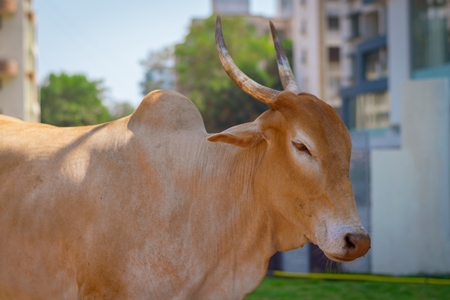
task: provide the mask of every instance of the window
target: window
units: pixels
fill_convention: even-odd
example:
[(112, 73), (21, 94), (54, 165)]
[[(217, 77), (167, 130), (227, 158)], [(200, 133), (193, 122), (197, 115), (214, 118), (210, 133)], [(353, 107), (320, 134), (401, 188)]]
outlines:
[(301, 49), (301, 60), (302, 64), (306, 64), (307, 62), (307, 52), (304, 48), (302, 51)]
[(328, 61), (332, 63), (339, 63), (340, 61), (340, 48), (338, 47), (329, 47), (328, 50)]
[(351, 70), (351, 74), (349, 78), (348, 79), (350, 84), (354, 84), (356, 80), (357, 67), (356, 64), (356, 56), (353, 54), (348, 57), (350, 65)]
[(415, 70), (441, 66), (446, 64), (450, 64), (450, 0), (431, 1), (423, 0), (412, 0), (410, 5), (411, 11), (410, 18), (411, 30), (412, 68)]
[(339, 23), (339, 17), (335, 16), (328, 16), (327, 19), (327, 26), (328, 30), (333, 31), (339, 31), (340, 24)]
[(340, 87), (340, 77), (334, 76), (333, 77), (329, 77), (329, 88), (333, 89), (337, 89), (336, 90)]
[(387, 57), (385, 48), (382, 48), (372, 52), (368, 52), (368, 53), (364, 55), (364, 63), (365, 69), (364, 76), (366, 80), (376, 80), (382, 78), (387, 77)]
[(365, 38), (369, 39), (375, 37), (379, 35), (379, 15), (377, 11), (369, 13), (365, 16)]
[(301, 22), (300, 29), (301, 34), (306, 34), (307, 32), (307, 22), (304, 20)]
[(349, 127), (352, 128), (362, 129), (375, 128), (382, 128), (389, 127), (390, 124), (389, 119), (390, 104), (388, 92), (380, 92), (376, 93), (371, 93), (361, 94), (354, 98), (350, 99), (349, 104)]
[(287, 0), (281, 0), (281, 8), (285, 10), (286, 9), (287, 9), (291, 8), (291, 1)]
[(359, 18), (359, 14), (354, 14), (350, 16), (351, 30), (351, 37), (349, 38), (355, 38), (360, 36)]
[(289, 18), (293, 15), (293, 11), (294, 7), (293, 8), (294, 3), (293, 0), (280, 0), (282, 1), (278, 1), (278, 6), (277, 11), (278, 17), (283, 18), (281, 19)]

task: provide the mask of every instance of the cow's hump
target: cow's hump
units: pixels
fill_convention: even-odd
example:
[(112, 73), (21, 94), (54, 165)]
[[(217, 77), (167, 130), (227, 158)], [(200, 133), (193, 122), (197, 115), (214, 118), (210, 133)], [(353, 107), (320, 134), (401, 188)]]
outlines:
[(133, 132), (133, 129), (143, 129), (142, 127), (165, 130), (198, 130), (205, 131), (203, 120), (198, 110), (191, 100), (176, 91), (164, 90), (155, 90), (147, 95), (136, 110), (131, 116), (129, 123), (129, 127)]

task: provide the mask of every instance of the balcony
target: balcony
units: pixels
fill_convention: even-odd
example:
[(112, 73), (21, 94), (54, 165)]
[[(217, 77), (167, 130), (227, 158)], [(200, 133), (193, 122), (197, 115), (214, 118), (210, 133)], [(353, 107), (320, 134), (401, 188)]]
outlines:
[(12, 60), (0, 59), (0, 78), (7, 78), (16, 76), (18, 73), (18, 66), (16, 62)]
[(363, 0), (363, 2), (362, 0), (363, 4), (368, 5), (366, 4), (371, 4), (377, 2), (377, 0)]
[(17, 11), (17, 6), (16, 1), (18, 0), (0, 0), (0, 15), (13, 14)]

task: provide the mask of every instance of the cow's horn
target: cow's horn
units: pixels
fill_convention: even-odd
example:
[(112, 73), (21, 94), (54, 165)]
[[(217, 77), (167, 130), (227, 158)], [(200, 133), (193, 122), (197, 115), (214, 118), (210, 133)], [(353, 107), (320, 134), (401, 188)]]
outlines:
[(220, 59), (223, 67), (228, 75), (244, 92), (258, 100), (270, 106), (272, 102), (280, 92), (278, 91), (261, 85), (251, 79), (246, 75), (237, 67), (232, 59), (228, 53), (223, 36), (221, 25), (221, 20), (220, 16), (217, 16), (216, 25), (216, 48), (219, 54)]
[(284, 90), (290, 91), (296, 94), (302, 93), (301, 89), (298, 87), (287, 57), (280, 41), (275, 27), (271, 21), (269, 21), (274, 44), (276, 52), (279, 74)]

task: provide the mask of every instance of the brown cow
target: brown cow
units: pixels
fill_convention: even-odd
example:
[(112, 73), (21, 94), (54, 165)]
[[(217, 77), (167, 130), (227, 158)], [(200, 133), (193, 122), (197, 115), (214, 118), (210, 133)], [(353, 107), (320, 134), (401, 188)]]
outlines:
[(241, 299), (256, 288), (265, 275), (269, 259), (275, 252), (298, 248), (311, 241), (319, 246), (334, 261), (351, 261), (365, 254), (370, 246), (369, 236), (360, 224), (349, 178), (351, 141), (346, 127), (332, 108), (314, 96), (299, 91), (278, 40), (274, 37), (281, 76), (285, 90), (280, 92), (258, 85), (239, 71), (225, 50), (219, 18), (216, 31), (217, 45), (222, 63), (229, 76), (246, 92), (271, 107), (253, 122), (236, 126), (216, 135), (206, 133), (201, 116), (190, 100), (174, 91), (155, 91), (146, 96), (135, 112), (130, 116), (107, 124), (73, 128), (61, 128), (40, 124), (32, 124), (4, 116), (0, 117), (0, 299)]

